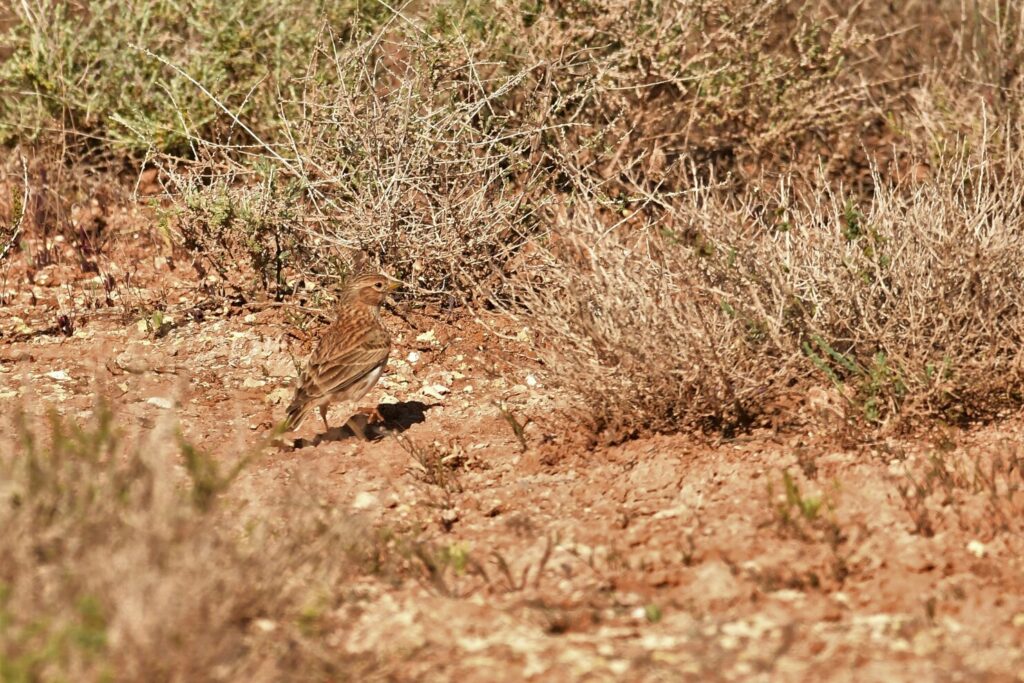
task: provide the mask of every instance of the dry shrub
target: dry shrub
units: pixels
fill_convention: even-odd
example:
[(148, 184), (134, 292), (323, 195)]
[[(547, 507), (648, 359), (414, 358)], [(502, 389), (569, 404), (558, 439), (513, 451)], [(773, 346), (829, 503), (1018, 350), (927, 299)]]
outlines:
[(531, 39), (522, 48), (531, 60), (546, 64), (566, 64), (547, 73), (548, 86), (538, 93), (540, 104), (551, 106), (555, 117), (578, 124), (566, 131), (554, 157), (572, 159), (573, 165), (604, 181), (606, 192), (669, 191), (687, 188), (692, 180), (686, 161), (722, 178), (731, 172), (741, 177), (812, 160), (845, 170), (846, 156), (859, 154), (857, 138), (881, 121), (887, 95), (883, 89), (870, 87), (862, 75), (867, 68), (884, 69), (874, 58), (874, 36), (860, 27), (872, 10), (862, 6), (853, 12), (838, 12), (821, 3), (798, 0), (703, 2), (636, 2), (609, 0), (595, 3), (545, 5), (528, 29)]
[[(321, 646), (324, 633), (339, 626), (331, 620), (354, 573), (376, 571), (383, 547), (376, 536), (319, 499), (320, 494), (298, 482), (286, 488), (256, 489), (206, 456), (177, 441), (172, 424), (163, 423), (142, 439), (130, 444), (116, 428), (109, 413), (100, 407), (93, 423), (83, 427), (53, 415), (49, 433), (29, 427), (21, 417), (17, 443), (7, 440), (0, 455), (0, 634), (0, 677), (4, 680), (328, 680), (362, 675), (366, 666)], [(223, 496), (229, 484), (243, 495)], [(176, 464), (179, 447), (184, 468)]]
[(877, 177), (874, 199), (869, 201), (826, 190), (814, 195), (795, 194), (785, 181), (738, 195), (707, 187), (682, 197), (664, 209), (658, 224), (613, 231), (593, 206), (557, 226), (557, 232), (571, 237), (546, 251), (547, 265), (533, 272), (524, 296), (534, 325), (547, 340), (546, 354), (557, 376), (585, 400), (599, 427), (613, 440), (637, 432), (745, 425), (783, 392), (816, 384), (836, 388), (850, 404), (855, 419), (877, 425), (924, 413), (955, 419), (981, 417), (1021, 401), (1024, 284), (1019, 276), (1024, 266), (1021, 177), (1024, 155), (1018, 155), (999, 173), (983, 152), (934, 170), (934, 178), (913, 187), (888, 186)]
[(614, 236), (602, 235), (601, 223), (592, 216), (575, 215), (572, 237), (558, 245), (551, 255), (552, 264), (533, 273), (533, 281), (522, 295), (533, 327), (543, 337), (542, 353), (552, 367), (553, 375), (584, 400), (594, 427), (613, 441), (648, 431), (674, 431), (699, 423), (711, 428), (719, 427), (743, 413), (765, 378), (776, 370), (771, 363), (761, 363), (745, 335), (742, 322), (717, 305), (715, 294), (701, 290), (700, 255), (669, 245), (653, 231), (647, 239), (624, 244)]
[[(1020, 12), (1001, 0), (971, 3), (811, 2), (806, 0), (546, 3), (436, 0), (374, 11), (347, 2), (314, 29), (308, 12), (274, 25), (279, 0), (250, 0), (251, 17), (236, 22), (238, 7), (203, 14), (202, 26), (223, 39), (212, 57), (197, 47), (192, 27), (181, 44), (152, 39), (143, 66), (119, 63), (121, 41), (89, 24), (81, 55), (96, 43), (103, 75), (131, 85), (162, 84), (139, 108), (154, 114), (131, 117), (104, 95), (108, 123), (87, 130), (124, 144), (124, 121), (158, 158), (177, 207), (169, 225), (197, 258), (243, 289), (263, 287), (282, 297), (298, 283), (340, 274), (348, 249), (365, 249), (411, 286), (416, 299), (453, 296), (516, 307), (508, 282), (533, 277), (523, 299), (551, 340), (567, 382), (587, 397), (599, 426), (620, 437), (638, 431), (747, 424), (783, 390), (817, 383), (836, 388), (859, 418), (876, 424), (919, 411), (968, 418), (1017, 400), (1017, 315), (1016, 180), (1020, 175), (1022, 23)], [(23, 19), (6, 73), (31, 75), (66, 52), (65, 33), (55, 30), (32, 61), (28, 37), (42, 35), (37, 18)], [(253, 69), (253, 49), (280, 46), (265, 70)], [(140, 0), (112, 25), (133, 27), (132, 11), (168, 5)], [(0, 120), (29, 110), (0, 110)]]
[[(251, 172), (232, 159), (232, 150), (198, 140), (204, 158), (186, 173), (169, 172), (173, 189), (181, 199), (173, 224), (189, 248), (194, 248), (226, 272), (239, 252), (223, 248), (225, 241), (240, 245), (257, 261), (264, 261), (262, 254), (281, 251), (271, 244), (282, 232), (262, 230), (239, 214), (248, 203), (267, 208), (256, 223), (283, 227), (292, 245), (287, 254), (289, 276), (313, 278), (338, 271), (347, 251), (356, 248), (384, 258), (393, 274), (419, 286), (422, 294), (478, 291), (535, 228), (530, 190), (537, 172), (522, 161), (531, 146), (531, 136), (490, 111), (494, 100), (524, 79), (524, 73), (484, 80), (453, 45), (434, 43), (411, 45), (393, 44), (382, 49), (374, 41), (347, 46), (326, 42), (320, 45), (306, 81), (302, 101), (288, 103), (306, 112), (288, 132), (288, 148), (266, 145), (259, 184), (209, 179), (220, 173), (238, 178)], [(302, 192), (292, 201), (277, 201), (270, 188), (289, 184)], [(321, 76), (324, 71), (337, 75), (326, 84)]]

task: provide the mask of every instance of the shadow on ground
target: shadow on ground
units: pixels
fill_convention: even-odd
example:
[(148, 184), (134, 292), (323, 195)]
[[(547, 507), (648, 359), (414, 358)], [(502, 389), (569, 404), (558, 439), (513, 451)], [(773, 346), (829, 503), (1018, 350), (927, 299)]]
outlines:
[[(390, 404), (378, 404), (375, 410), (381, 421), (369, 422), (366, 413), (357, 413), (351, 419), (360, 421), (370, 441), (377, 441), (390, 434), (404, 432), (414, 425), (425, 422), (427, 411), (434, 406), (419, 401), (409, 401)], [(294, 441), (294, 449), (310, 446), (317, 446), (323, 443), (338, 442), (357, 437), (352, 428), (347, 424), (331, 428), (324, 432), (318, 434), (312, 439), (299, 438)]]

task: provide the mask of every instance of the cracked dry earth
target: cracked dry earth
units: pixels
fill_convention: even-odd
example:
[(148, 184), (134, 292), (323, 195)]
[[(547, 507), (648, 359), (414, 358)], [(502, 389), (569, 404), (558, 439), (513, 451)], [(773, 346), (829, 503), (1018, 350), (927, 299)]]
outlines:
[[(1023, 680), (1024, 584), (1020, 415), (966, 431), (943, 429), (851, 447), (826, 434), (759, 432), (728, 441), (667, 436), (639, 439), (614, 447), (589, 448), (581, 429), (559, 411), (569, 400), (551, 388), (553, 380), (530, 355), (529, 333), (496, 319), (481, 323), (406, 311), (386, 318), (396, 340), (389, 372), (363, 403), (378, 405), (384, 427), (395, 433), (365, 444), (309, 419), (299, 433), (306, 443), (293, 450), (266, 449), (229, 495), (240, 496), (294, 486), (299, 474), (325, 482), (331, 504), (374, 526), (400, 529), (462, 558), (437, 577), (410, 575), (393, 582), (369, 575), (354, 583), (324, 646), (380, 662), (393, 680), (519, 681), (686, 680)], [(121, 315), (78, 313), (70, 337), (51, 329), (55, 311), (88, 288), (88, 276), (58, 264), (39, 271), (33, 286), (15, 295), (0, 315), (0, 401), (42, 415), (49, 408), (87, 420), (97, 393), (110, 397), (120, 422), (147, 427), (172, 414), (189, 440), (228, 463), (262, 443), (268, 428), (283, 416), (296, 366), (311, 343), (277, 307), (222, 307), (189, 316), (198, 301), (195, 283), (149, 256), (154, 272), (134, 296), (168, 302), (170, 329), (157, 339)], [(416, 462), (416, 452), (435, 455), (444, 465), (444, 475), (431, 481)], [(524, 452), (508, 418), (526, 426)]]

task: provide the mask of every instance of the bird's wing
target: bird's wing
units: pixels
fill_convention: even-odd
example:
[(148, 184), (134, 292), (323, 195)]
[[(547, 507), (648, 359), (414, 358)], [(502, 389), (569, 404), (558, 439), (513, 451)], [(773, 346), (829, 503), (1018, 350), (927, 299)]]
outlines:
[(374, 369), (386, 362), (390, 349), (390, 342), (385, 332), (377, 327), (367, 331), (356, 339), (344, 338), (337, 340), (325, 337), (312, 355), (306, 368), (303, 372), (299, 384), (299, 393), (305, 394), (306, 400), (313, 400), (344, 391)]

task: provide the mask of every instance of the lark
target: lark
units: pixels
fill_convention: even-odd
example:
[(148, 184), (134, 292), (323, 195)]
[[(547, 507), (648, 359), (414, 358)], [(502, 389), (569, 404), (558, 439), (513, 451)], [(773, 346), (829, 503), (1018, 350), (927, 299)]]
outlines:
[[(344, 402), (347, 409), (354, 410), (356, 402), (372, 389), (385, 369), (391, 346), (390, 335), (380, 319), (380, 307), (389, 293), (398, 287), (398, 283), (384, 275), (373, 272), (363, 272), (352, 277), (347, 283), (338, 303), (336, 320), (325, 329), (299, 378), (294, 397), (287, 409), (284, 431), (291, 431), (297, 428), (312, 408), (318, 408), (326, 430), (328, 429), (327, 410), (331, 403)], [(347, 424), (357, 436), (366, 441), (365, 426), (351, 416), (347, 420)]]

